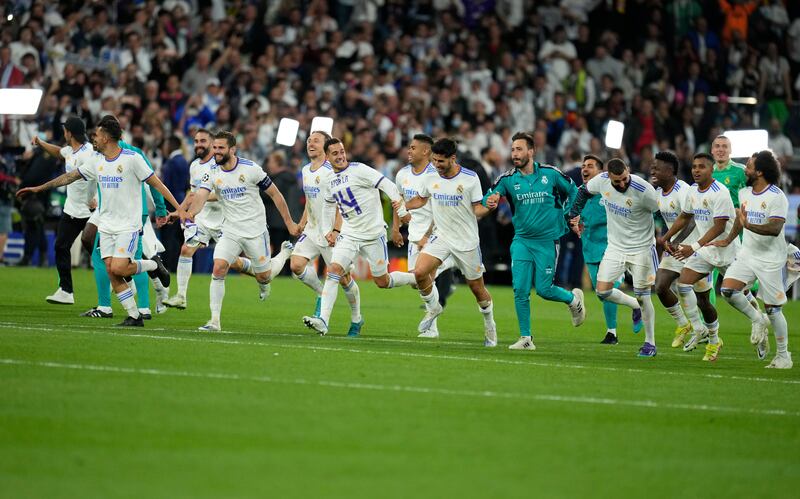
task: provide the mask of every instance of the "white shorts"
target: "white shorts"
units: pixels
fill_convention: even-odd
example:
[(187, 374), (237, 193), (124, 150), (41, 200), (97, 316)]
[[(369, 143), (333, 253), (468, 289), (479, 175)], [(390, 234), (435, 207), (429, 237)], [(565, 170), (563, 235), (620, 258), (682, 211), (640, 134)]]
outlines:
[(99, 211), (100, 213), (99, 207), (92, 212), (92, 213), (87, 222), (89, 224), (91, 224), (98, 228), (99, 224)]
[(721, 266), (713, 264), (699, 253), (695, 253), (685, 260), (684, 264), (684, 268), (692, 270), (700, 274), (711, 274), (714, 270), (718, 270), (720, 274), (725, 274), (727, 269), (730, 264)]
[(271, 260), (269, 233), (266, 231), (258, 236), (250, 238), (235, 238), (226, 234), (219, 239), (215, 247), (213, 257), (215, 259), (221, 259), (231, 264), (236, 261), (240, 254), (244, 253), (246, 257), (250, 259), (255, 273), (260, 273), (264, 272), (270, 268)]
[(388, 250), (386, 236), (381, 236), (376, 239), (368, 241), (362, 241), (354, 239), (346, 234), (340, 234), (332, 251), (331, 262), (339, 265), (344, 269), (350, 269), (357, 255), (361, 255), (367, 261), (370, 268), (371, 276), (378, 277), (388, 274)]
[(622, 253), (610, 247), (606, 249), (599, 266), (597, 277), (598, 281), (613, 283), (627, 270), (631, 274), (634, 288), (638, 289), (649, 288), (655, 284), (656, 273), (658, 268), (658, 258), (655, 246), (651, 246), (649, 249), (634, 253)]
[(457, 267), (462, 273), (466, 279), (471, 281), (480, 279), (485, 271), (479, 246), (469, 251), (460, 251), (452, 248), (442, 239), (435, 234), (430, 236), (427, 243), (423, 248), (421, 252), (432, 256), (440, 260), (443, 267), (448, 259), (452, 261), (451, 265)]
[(786, 266), (773, 270), (763, 270), (764, 265), (756, 262), (745, 259), (736, 259), (728, 268), (725, 274), (725, 279), (731, 279), (742, 282), (748, 287), (758, 280), (759, 284), (758, 295), (765, 304), (774, 305), (783, 305), (787, 300), (785, 292), (787, 285), (787, 271)]
[[(407, 268), (408, 272), (413, 272), (418, 258), (421, 251), (418, 244), (413, 242), (409, 241), (408, 245)], [(436, 276), (453, 267), (454, 265), (452, 257), (447, 257), (437, 269)]]
[(210, 229), (200, 223), (185, 222), (184, 231), (184, 244), (188, 247), (192, 248), (200, 246), (208, 246), (213, 238), (214, 242), (219, 242), (222, 236), (222, 231), (218, 229)]
[(135, 255), (138, 249), (139, 239), (141, 235), (139, 231), (131, 232), (117, 234), (112, 234), (99, 232), (99, 243), (101, 258), (127, 258), (133, 262), (135, 259)]
[(333, 249), (334, 248), (326, 244), (324, 246), (319, 244), (305, 233), (302, 233), (295, 244), (292, 252), (292, 256), (297, 256), (305, 258), (310, 261), (321, 256), (326, 264), (330, 264), (332, 256)]
[(148, 219), (143, 226), (142, 245), (142, 253), (145, 258), (149, 259), (158, 254), (165, 251), (165, 248), (156, 235), (151, 221)]
[[(658, 268), (660, 270), (666, 270), (680, 274), (684, 266), (684, 262), (668, 254), (664, 253)], [(694, 292), (705, 292), (710, 290), (713, 286), (712, 280), (713, 276), (710, 274), (693, 285)]]

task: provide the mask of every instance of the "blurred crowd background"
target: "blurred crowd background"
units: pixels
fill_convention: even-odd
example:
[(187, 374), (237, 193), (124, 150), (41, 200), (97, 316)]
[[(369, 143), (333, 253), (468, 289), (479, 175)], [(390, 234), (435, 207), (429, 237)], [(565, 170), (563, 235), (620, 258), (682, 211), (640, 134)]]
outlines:
[[(304, 208), (298, 173), (305, 162), (305, 138), (313, 116), (333, 117), (335, 135), (342, 138), (352, 160), (365, 162), (390, 177), (406, 162), (406, 145), (415, 133), (458, 138), (462, 164), (480, 172), (484, 185), (509, 168), (510, 136), (517, 130), (533, 131), (537, 143), (536, 160), (557, 166), (581, 183), (576, 169), (584, 154), (623, 156), (636, 172), (646, 172), (656, 151), (670, 148), (683, 160), (686, 180), (692, 154), (708, 149), (712, 139), (724, 130), (765, 128), (784, 171), (781, 187), (788, 193), (800, 193), (800, 164), (793, 147), (800, 139), (800, 2), (776, 0), (328, 0), (223, 1), (219, 0), (111, 1), (4, 1), (0, 7), (0, 87), (36, 87), (46, 91), (38, 114), (28, 119), (0, 118), (3, 145), (0, 172), (0, 215), (13, 212), (27, 234), (23, 263), (30, 263), (37, 248), (45, 248), (47, 221), (60, 214), (59, 193), (47, 196), (45, 213), (28, 213), (12, 206), (16, 186), (38, 184), (60, 173), (62, 165), (29, 145), (34, 134), (60, 144), (63, 140), (60, 124), (66, 114), (79, 114), (91, 128), (103, 114), (116, 114), (125, 128), (124, 139), (144, 150), (169, 188), (177, 195), (188, 188), (188, 164), (193, 158), (192, 130), (201, 127), (232, 130), (238, 137), (240, 155), (261, 163), (277, 182), (297, 219)], [(508, 211), (499, 210), (497, 216), (480, 224), (487, 267), (502, 272), (508, 262), (508, 243), (513, 235)], [(293, 148), (275, 146), (275, 135), (282, 116), (300, 120), (300, 135)], [(605, 128), (611, 118), (627, 124), (622, 150), (607, 151), (603, 144)], [(559, 280), (570, 283), (579, 260), (579, 241), (568, 240)], [(161, 234), (168, 251), (166, 262), (174, 266), (181, 235), (178, 229)], [(273, 209), (268, 216), (274, 243), (279, 244), (285, 228)]]

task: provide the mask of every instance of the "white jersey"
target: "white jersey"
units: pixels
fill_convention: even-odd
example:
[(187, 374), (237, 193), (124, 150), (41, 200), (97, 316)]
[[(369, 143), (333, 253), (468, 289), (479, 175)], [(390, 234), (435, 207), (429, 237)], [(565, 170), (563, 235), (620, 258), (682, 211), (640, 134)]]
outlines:
[(605, 205), (607, 217), (608, 246), (622, 253), (636, 253), (648, 250), (655, 244), (653, 212), (659, 210), (657, 194), (653, 186), (646, 182), (636, 175), (630, 174), (630, 183), (625, 192), (618, 192), (612, 184), (607, 172), (603, 172), (590, 180), (585, 186), (590, 194), (600, 194)]
[[(63, 210), (64, 213), (72, 217), (80, 219), (90, 217), (91, 213), (88, 206), (89, 202), (95, 197), (96, 191), (96, 182), (92, 181), (76, 181), (66, 186), (66, 199)], [(85, 143), (75, 151), (71, 146), (66, 146), (60, 149), (60, 153), (65, 161), (65, 172), (68, 173), (77, 169), (93, 158), (95, 154), (91, 143)]]
[[(206, 163), (201, 162), (200, 158), (196, 158), (190, 165), (189, 169), (190, 177), (190, 188), (191, 192), (196, 192), (203, 182), (209, 180), (216, 174), (218, 167), (213, 156)], [(214, 231), (221, 230), (224, 218), (222, 204), (218, 201), (215, 202), (206, 202), (203, 208), (195, 218), (195, 222), (201, 224), (208, 229)]]
[[(657, 188), (659, 210), (667, 226), (667, 230), (671, 228), (677, 218), (683, 213), (683, 209), (686, 203), (687, 196), (690, 190), (690, 186), (682, 180), (678, 179), (670, 191), (666, 195), (661, 187)], [(701, 237), (696, 228), (680, 243), (690, 245), (697, 241)]]
[(222, 206), (224, 219), (222, 231), (225, 236), (232, 236), (236, 238), (253, 238), (261, 235), (267, 230), (265, 208), (260, 194), (260, 190), (265, 190), (272, 185), (272, 181), (259, 165), (245, 158), (236, 157), (236, 164), (232, 170), (226, 171), (220, 166), (214, 175), (209, 177), (208, 181), (200, 183), (199, 187), (216, 193)]
[(345, 169), (338, 172), (333, 170), (328, 182), (328, 190), (325, 194), (326, 202), (336, 202), (343, 218), (342, 234), (346, 234), (353, 239), (363, 241), (373, 240), (386, 235), (386, 229), (378, 186), (383, 182), (390, 182), (380, 172), (363, 163), (351, 162)]
[(131, 150), (121, 149), (119, 154), (115, 158), (107, 159), (101, 154), (95, 152), (91, 160), (78, 167), (78, 171), (85, 179), (97, 182), (99, 193), (98, 231), (109, 234), (118, 234), (142, 230), (142, 183), (154, 174), (142, 156)]
[[(749, 223), (760, 225), (767, 223), (770, 219), (775, 218), (786, 220), (788, 212), (788, 200), (783, 191), (774, 185), (769, 185), (765, 190), (759, 193), (754, 193), (752, 187), (747, 187), (739, 191), (740, 206), (746, 206), (747, 217)], [(787, 244), (782, 227), (780, 234), (776, 236), (759, 235), (747, 229), (743, 229), (743, 239), (740, 252), (737, 257), (756, 261), (765, 267), (771, 268), (782, 267), (786, 261), (787, 251)]]
[[(405, 201), (409, 201), (416, 196), (418, 196), (427, 176), (432, 176), (439, 177), (436, 169), (429, 163), (424, 170), (418, 174), (414, 172), (412, 166), (408, 165), (401, 169), (397, 174), (395, 182), (399, 190)], [(415, 210), (409, 210), (412, 215), (411, 220), (408, 225), (408, 237), (411, 242), (416, 243), (422, 239), (432, 223), (432, 212), (429, 202), (425, 205)]]
[(325, 202), (326, 194), (333, 171), (330, 164), (327, 160), (317, 169), (312, 171), (312, 163), (305, 165), (302, 170), (303, 191), (305, 191), (307, 222), (303, 233), (318, 245), (328, 246), (325, 236), (332, 228), (335, 218), (335, 211), (327, 208), (329, 204)]
[[(699, 185), (695, 183), (690, 188), (683, 211), (693, 215), (699, 237), (703, 237), (713, 226), (716, 219), (727, 219), (725, 229), (715, 240), (725, 239), (732, 228), (735, 216), (735, 211), (731, 197), (727, 188), (715, 179), (706, 190), (700, 190)], [(739, 246), (738, 238), (725, 248), (704, 246), (697, 253), (710, 263), (716, 266), (725, 266), (730, 264), (734, 259)]]
[(483, 195), (479, 179), (476, 173), (466, 168), (459, 166), (459, 171), (454, 177), (446, 178), (439, 175), (425, 175), (419, 195), (424, 198), (429, 198), (428, 203), (431, 207), (432, 215), (438, 237), (443, 240), (453, 249), (460, 251), (469, 251), (475, 249), (479, 244), (477, 218), (473, 210), (473, 205), (481, 202)]

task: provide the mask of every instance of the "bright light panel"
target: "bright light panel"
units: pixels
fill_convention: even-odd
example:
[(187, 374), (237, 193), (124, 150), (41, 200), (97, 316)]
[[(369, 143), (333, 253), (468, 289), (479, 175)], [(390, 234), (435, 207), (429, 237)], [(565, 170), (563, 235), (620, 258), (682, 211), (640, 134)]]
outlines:
[(43, 94), (42, 89), (29, 89), (16, 88), (12, 89), (0, 89), (0, 115), (31, 115), (36, 114)]
[(281, 145), (292, 147), (295, 143), (299, 128), (299, 121), (288, 118), (283, 118), (280, 120), (276, 140), (276, 142)]
[(609, 120), (606, 131), (605, 142), (606, 147), (613, 149), (618, 149), (622, 146), (622, 141), (625, 125), (621, 122), (614, 120)]
[(738, 158), (750, 157), (753, 153), (768, 149), (768, 131), (760, 128), (755, 130), (747, 130), (727, 131), (722, 134), (729, 138), (731, 143), (731, 157)]
[(332, 135), (333, 127), (333, 119), (329, 117), (316, 117), (312, 119), (311, 128), (309, 133), (312, 133), (316, 131), (322, 131), (328, 134), (328, 135)]

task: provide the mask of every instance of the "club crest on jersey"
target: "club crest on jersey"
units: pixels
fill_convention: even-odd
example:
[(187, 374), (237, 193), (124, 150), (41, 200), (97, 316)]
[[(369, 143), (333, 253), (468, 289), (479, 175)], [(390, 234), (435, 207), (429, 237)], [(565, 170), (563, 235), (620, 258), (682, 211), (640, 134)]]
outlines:
[(704, 199), (702, 204), (704, 208), (708, 208), (708, 204), (707, 200)]
[(215, 183), (218, 185), (222, 185), (222, 179), (218, 179), (220, 178), (216, 179)]
[(319, 176), (316, 176), (315, 178), (315, 182), (316, 184), (320, 184), (321, 180)]
[(610, 197), (610, 193), (611, 192), (607, 191), (603, 193), (604, 196), (609, 197)]
[(628, 198), (626, 198), (625, 204), (630, 208), (633, 204), (632, 199)]
[(117, 166), (117, 171), (118, 173), (122, 173), (123, 171), (123, 167), (121, 164)]
[(724, 182), (725, 184), (729, 184), (730, 182), (730, 178), (728, 177), (729, 178), (725, 178)]
[(676, 207), (674, 201), (671, 201), (669, 206), (670, 206), (671, 209), (675, 209)]
[(103, 170), (103, 166), (99, 166), (98, 169), (98, 171), (102, 172)]
[(517, 183), (513, 185), (515, 190), (519, 190), (521, 187), (521, 185)]
[(245, 182), (245, 178), (244, 174), (240, 174), (240, 177), (239, 175), (238, 179), (240, 183), (244, 183)]
[(437, 189), (439, 188), (439, 184), (438, 183), (434, 183), (432, 187), (433, 189)]
[(542, 177), (541, 183), (542, 182), (544, 184), (548, 184), (549, 181), (547, 177)]
[(463, 185), (459, 184), (457, 187), (456, 191), (460, 194), (462, 194), (464, 190)]
[(766, 209), (767, 207), (766, 203), (764, 202), (762, 202), (761, 205), (761, 209)]

